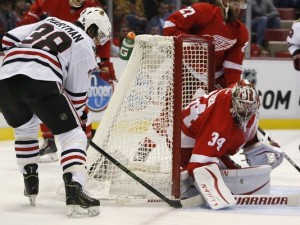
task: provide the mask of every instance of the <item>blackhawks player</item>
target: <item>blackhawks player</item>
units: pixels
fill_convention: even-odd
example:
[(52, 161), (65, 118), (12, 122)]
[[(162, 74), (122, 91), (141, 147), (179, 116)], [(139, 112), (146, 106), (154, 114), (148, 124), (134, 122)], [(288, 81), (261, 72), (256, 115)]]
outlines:
[[(39, 120), (46, 124), (57, 137), (62, 147), (61, 159), (66, 195), (67, 215), (72, 216), (85, 215), (94, 216), (99, 214), (99, 200), (90, 197), (83, 191), (86, 177), (86, 156), (87, 138), (81, 127), (85, 125), (81, 119), (84, 109), (90, 84), (90, 74), (97, 68), (97, 64), (94, 49), (96, 44), (104, 44), (109, 39), (111, 32), (111, 25), (107, 15), (101, 8), (89, 7), (83, 11), (75, 24), (53, 17), (49, 17), (39, 22), (19, 27), (10, 31), (3, 37), (2, 48), (6, 52), (0, 71), (0, 94), (6, 97), (0, 99), (0, 106), (7, 123), (15, 129), (15, 149), (18, 166), (24, 177), (25, 188), (24, 193), (29, 199), (32, 205), (35, 205), (35, 200), (39, 190), (38, 164), (39, 160), (38, 129)], [(74, 107), (73, 102), (77, 102), (78, 107)]]
[[(90, 7), (94, 7), (98, 5), (92, 0), (36, 0), (32, 5), (28, 12), (24, 16), (21, 22), (22, 25), (34, 23), (39, 21), (49, 16), (53, 16), (63, 20), (68, 21), (73, 23), (79, 18), (80, 14), (85, 8)], [(99, 61), (98, 66), (100, 69), (100, 74), (101, 78), (109, 82), (111, 82), (116, 79), (114, 70), (113, 65), (110, 61), (110, 39), (102, 46), (97, 48), (98, 59)], [(40, 127), (44, 141), (40, 149), (40, 160), (44, 162), (52, 161), (56, 161), (58, 157), (56, 153), (57, 152), (57, 148), (53, 134), (50, 130), (46, 125), (42, 123)], [(85, 131), (88, 139), (92, 139), (92, 130), (91, 121), (89, 117), (89, 111), (88, 107), (85, 107), (84, 112), (82, 119), (86, 121)], [(74, 104), (76, 108), (80, 107), (75, 100)]]
[[(247, 4), (244, 0), (216, 0), (215, 4), (201, 3), (197, 3), (193, 5), (175, 12), (169, 16), (165, 23), (163, 31), (164, 36), (175, 36), (181, 34), (189, 34), (213, 38), (215, 46), (215, 77), (217, 86), (226, 87), (232, 86), (241, 79), (242, 69), (242, 64), (244, 57), (244, 49), (247, 44), (249, 35), (245, 25), (238, 19), (240, 14), (241, 10), (246, 8)], [(136, 160), (143, 161), (156, 145), (150, 138), (146, 137), (141, 141), (140, 150), (135, 157)]]

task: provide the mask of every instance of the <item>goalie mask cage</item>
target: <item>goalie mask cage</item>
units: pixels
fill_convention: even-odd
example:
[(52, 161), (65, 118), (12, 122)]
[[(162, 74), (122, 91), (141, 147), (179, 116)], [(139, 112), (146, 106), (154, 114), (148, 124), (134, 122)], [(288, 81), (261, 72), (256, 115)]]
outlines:
[[(157, 190), (169, 198), (174, 199), (180, 198), (180, 132), (181, 109), (187, 106), (192, 99), (214, 89), (214, 46), (210, 40), (189, 35), (183, 35), (176, 37), (169, 37), (153, 35), (140, 35), (136, 37), (134, 49), (107, 108), (93, 139), (95, 143), (122, 164)], [(102, 199), (114, 199), (118, 197), (127, 198), (153, 199), (157, 197), (118, 168), (91, 147), (89, 147), (87, 161), (89, 172), (87, 188), (95, 197)], [(149, 146), (143, 145), (145, 139)]]

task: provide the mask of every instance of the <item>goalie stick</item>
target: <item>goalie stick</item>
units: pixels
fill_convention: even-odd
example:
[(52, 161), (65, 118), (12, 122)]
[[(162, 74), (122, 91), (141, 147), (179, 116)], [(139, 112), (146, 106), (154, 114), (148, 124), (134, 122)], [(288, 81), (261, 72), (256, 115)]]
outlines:
[[(300, 195), (298, 194), (291, 194), (289, 195), (233, 195), (236, 201), (236, 205), (239, 206), (278, 206), (295, 207), (299, 207), (300, 203)], [(117, 205), (122, 206), (138, 206), (157, 205), (166, 204), (163, 200), (159, 199), (137, 199), (118, 197), (117, 200)], [(200, 205), (204, 204), (205, 202), (204, 198), (200, 194), (193, 197), (194, 198), (198, 198), (199, 204)], [(180, 201), (184, 201), (186, 200), (182, 200)]]
[[(113, 157), (106, 152), (92, 141), (89, 141), (90, 145), (97, 151), (104, 156), (116, 166), (143, 186), (158, 197), (161, 199), (139, 199), (121, 198), (117, 198), (117, 205), (143, 205), (151, 203), (156, 204), (165, 202), (170, 206), (174, 208), (187, 208), (192, 207), (199, 206), (205, 203), (205, 201), (201, 194), (195, 196), (187, 199), (181, 200), (173, 200), (168, 198), (149, 184), (132, 172)], [(271, 195), (234, 195), (238, 205), (260, 205), (264, 206), (277, 205), (293, 207), (298, 207), (300, 199), (299, 193), (294, 195), (283, 196)]]
[(292, 194), (290, 195), (284, 195), (286, 196), (280, 195), (234, 195), (235, 198), (237, 202), (236, 204), (239, 205), (245, 205), (249, 206), (253, 205), (266, 206), (278, 206), (299, 207), (300, 194)]
[(170, 206), (174, 208), (186, 208), (191, 207), (198, 206), (203, 203), (203, 199), (201, 195), (194, 196), (194, 197), (182, 200), (174, 200), (170, 199), (154, 188), (149, 184), (135, 174), (127, 168), (101, 148), (92, 141), (89, 141), (90, 145), (97, 151), (104, 156), (111, 162), (120, 169), (135, 180), (135, 181), (139, 183), (166, 203)]
[[(282, 152), (283, 155), (288, 162), (299, 172), (300, 172), (300, 169), (298, 165), (297, 167), (297, 164), (284, 152)], [(258, 127), (258, 130), (265, 136), (267, 135), (267, 139), (271, 142), (275, 142), (270, 138), (269, 134), (268, 136), (266, 133), (262, 128)]]

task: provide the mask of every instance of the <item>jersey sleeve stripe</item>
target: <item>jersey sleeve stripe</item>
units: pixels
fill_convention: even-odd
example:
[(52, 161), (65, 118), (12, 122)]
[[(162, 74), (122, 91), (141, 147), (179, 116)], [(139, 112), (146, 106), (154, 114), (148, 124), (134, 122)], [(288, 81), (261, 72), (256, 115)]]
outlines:
[(218, 165), (219, 161), (217, 157), (210, 157), (202, 155), (194, 154), (192, 154), (190, 161), (191, 162), (197, 163), (201, 163), (202, 164), (211, 162), (216, 163), (217, 163)]
[(243, 69), (242, 65), (232, 62), (228, 61), (224, 61), (223, 66), (226, 68), (234, 69), (242, 71)]
[(66, 91), (70, 96), (77, 97), (81, 97), (86, 96), (87, 92), (75, 93), (70, 91), (66, 89)]
[(28, 11), (28, 15), (33, 17), (39, 20), (40, 18), (38, 15), (30, 11), (29, 13)]
[(72, 100), (72, 103), (75, 105), (82, 104), (86, 103), (87, 99), (87, 97), (83, 98), (85, 99), (77, 100)]
[(20, 42), (20, 40), (14, 36), (9, 33), (6, 33), (4, 37), (3, 36), (3, 40), (8, 40), (6, 41), (11, 40), (10, 42)]

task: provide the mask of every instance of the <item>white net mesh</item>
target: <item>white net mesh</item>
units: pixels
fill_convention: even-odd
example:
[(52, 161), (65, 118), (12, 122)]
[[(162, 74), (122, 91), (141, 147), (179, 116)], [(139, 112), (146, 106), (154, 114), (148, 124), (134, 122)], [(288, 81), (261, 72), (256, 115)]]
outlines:
[[(182, 109), (174, 107), (175, 67), (178, 66), (182, 67), (182, 107), (186, 106), (195, 95), (201, 95), (208, 91), (208, 42), (197, 40), (188, 40), (182, 42), (182, 55), (175, 55), (175, 49), (176, 45), (173, 37), (167, 37), (148, 35), (140, 35), (136, 37), (134, 50), (123, 73), (108, 107), (93, 140), (98, 145), (125, 166), (167, 197), (173, 198), (174, 179), (172, 175), (174, 164), (179, 167), (179, 162), (174, 162), (173, 157), (173, 126), (175, 122), (180, 124), (180, 121), (174, 121), (174, 111)], [(88, 153), (89, 180), (87, 188), (98, 198), (132, 197), (143, 198), (150, 198), (154, 195), (110, 162), (90, 146)], [(183, 62), (179, 65), (175, 65), (176, 56)]]

